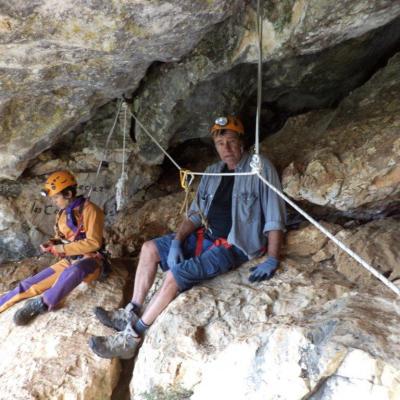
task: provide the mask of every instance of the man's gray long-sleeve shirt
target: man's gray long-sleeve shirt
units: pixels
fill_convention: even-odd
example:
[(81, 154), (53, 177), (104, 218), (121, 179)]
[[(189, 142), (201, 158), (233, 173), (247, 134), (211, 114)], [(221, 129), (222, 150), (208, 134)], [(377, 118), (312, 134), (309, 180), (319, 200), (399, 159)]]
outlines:
[[(227, 239), (229, 243), (235, 245), (251, 258), (261, 255), (266, 248), (268, 232), (272, 230), (285, 230), (286, 213), (284, 201), (255, 175), (249, 176), (235, 176), (235, 180), (232, 195), (232, 226)], [(198, 206), (203, 214), (207, 216), (210, 206), (221, 180), (221, 176), (211, 176), (203, 175), (196, 196), (196, 200), (192, 202), (188, 217), (198, 228), (202, 224)], [(262, 175), (275, 187), (281, 190), (281, 185), (277, 172), (269, 160), (260, 156), (262, 164)], [(234, 172), (251, 172), (251, 156), (245, 152)], [(210, 173), (220, 173), (226, 164), (221, 161), (208, 167), (205, 172)]]

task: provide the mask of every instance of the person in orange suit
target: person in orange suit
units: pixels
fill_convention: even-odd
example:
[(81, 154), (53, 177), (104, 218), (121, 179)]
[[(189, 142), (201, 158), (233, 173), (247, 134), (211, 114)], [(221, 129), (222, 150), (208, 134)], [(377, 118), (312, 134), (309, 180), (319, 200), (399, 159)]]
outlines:
[(41, 194), (50, 198), (59, 211), (56, 218), (55, 229), (55, 237), (39, 246), (42, 251), (60, 258), (59, 261), (35, 275), (20, 282), (13, 290), (0, 296), (0, 312), (4, 311), (19, 301), (40, 295), (34, 299), (29, 300), (15, 314), (13, 319), (16, 325), (26, 325), (39, 314), (55, 309), (70, 292), (83, 281), (91, 282), (101, 275), (104, 258), (100, 252), (103, 242), (104, 213), (98, 206), (81, 196), (77, 196), (77, 182), (74, 176), (68, 171), (56, 171), (48, 177)]

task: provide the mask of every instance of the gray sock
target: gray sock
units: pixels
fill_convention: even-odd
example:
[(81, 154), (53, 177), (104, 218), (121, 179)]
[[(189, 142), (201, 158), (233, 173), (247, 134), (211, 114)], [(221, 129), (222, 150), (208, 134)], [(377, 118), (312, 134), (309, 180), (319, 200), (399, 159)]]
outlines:
[(150, 326), (145, 323), (144, 323), (142, 319), (140, 319), (134, 324), (133, 328), (136, 332), (137, 333), (141, 336), (147, 331)]

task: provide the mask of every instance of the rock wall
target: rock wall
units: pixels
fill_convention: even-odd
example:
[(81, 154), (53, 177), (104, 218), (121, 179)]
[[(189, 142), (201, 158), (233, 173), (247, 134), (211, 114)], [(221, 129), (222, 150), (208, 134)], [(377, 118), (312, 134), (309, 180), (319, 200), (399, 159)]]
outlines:
[(285, 192), (296, 200), (302, 200), (325, 207), (335, 209), (352, 216), (373, 215), (391, 211), (392, 206), (400, 204), (400, 172), (399, 168), (400, 158), (400, 100), (398, 95), (400, 91), (400, 53), (398, 53), (364, 85), (345, 98), (336, 109), (316, 111), (290, 119), (279, 133), (270, 137), (263, 143), (262, 148), (282, 172), (282, 182)]
[(2, 62), (0, 79), (2, 87), (0, 102), (0, 139), (1, 169), (0, 178), (15, 179), (19, 177), (29, 161), (51, 147), (71, 129), (81, 122), (89, 119), (95, 109), (101, 105), (136, 88), (151, 64), (156, 61), (170, 62), (178, 60), (192, 49), (210, 28), (235, 12), (240, 1), (179, 1), (156, 3), (149, 1), (114, 3), (102, 1), (91, 3), (85, 1), (58, 3), (51, 0), (4, 3), (0, 9), (0, 53)]
[[(350, 2), (340, 1), (334, 6), (329, 2), (307, 1), (269, 1), (265, 3), (263, 26), (263, 95), (262, 131), (269, 132), (286, 115), (334, 105), (352, 90), (367, 80), (377, 66), (398, 48), (400, 13), (398, 5), (392, 2), (372, 2), (367, 7), (364, 1), (351, 3), (352, 13), (348, 9)], [(257, 68), (255, 64), (258, 58), (255, 9), (249, 4), (242, 13), (238, 13), (206, 35), (193, 52), (178, 63), (160, 65), (148, 74), (143, 84), (135, 94), (135, 109), (141, 121), (165, 147), (196, 137), (207, 137), (211, 120), (230, 111), (242, 113), (250, 132), (254, 125)], [(149, 163), (159, 163), (164, 157), (137, 125), (136, 137), (142, 150), (141, 157)]]
[[(70, 169), (78, 177), (80, 193), (88, 193), (100, 161), (104, 162), (91, 199), (106, 210), (108, 249), (114, 257), (138, 254), (143, 241), (177, 229), (183, 193), (179, 192), (178, 173), (131, 118), (125, 121), (123, 108), (107, 154), (104, 147), (118, 107), (117, 98), (124, 94), (129, 107), (183, 167), (199, 171), (216, 158), (209, 144), (209, 123), (222, 113), (240, 111), (251, 138), (255, 111), (257, 46), (255, 2), (200, 1), (56, 2), (52, 0), (0, 2), (0, 294), (48, 264), (49, 258), (31, 259), (21, 263), (3, 263), (37, 254), (38, 245), (51, 234), (56, 209), (37, 196), (47, 174), (59, 169)], [(256, 285), (248, 283), (248, 270), (257, 260), (179, 296), (152, 325), (137, 358), (130, 387), (131, 399), (158, 398), (304, 399), (329, 400), (354, 398), (385, 400), (400, 398), (399, 347), (398, 333), (400, 306), (392, 292), (334, 246), (312, 226), (302, 223), (300, 229), (288, 231), (284, 259), (274, 279)], [(284, 192), (307, 208), (316, 210), (328, 221), (320, 222), (396, 284), (399, 284), (399, 180), (400, 4), (389, 0), (361, 1), (263, 1), (263, 102), (261, 116), (262, 136), (278, 131), (264, 140), (260, 149), (282, 172)], [(107, 282), (79, 286), (59, 311), (40, 316), (28, 328), (14, 327), (11, 317), (20, 304), (0, 315), (0, 399), (110, 399), (120, 373), (119, 362), (100, 359), (87, 348), (88, 336), (113, 333), (94, 320), (91, 309), (97, 303), (111, 309), (121, 305), (123, 287), (133, 284), (118, 268)], [(116, 185), (125, 164), (128, 175), (121, 210), (116, 210)], [(160, 274), (151, 294), (162, 284)]]
[[(145, 0), (118, 4), (101, 1), (92, 4), (82, 1), (54, 6), (53, 0), (4, 3), (0, 9), (0, 47), (1, 63), (0, 132), (1, 178), (16, 180), (32, 160), (57, 143), (79, 124), (90, 119), (98, 107), (123, 94), (131, 95), (140, 85), (140, 91), (135, 94), (135, 109), (146, 126), (155, 133), (162, 144), (167, 146), (194, 137), (204, 137), (211, 118), (227, 109), (239, 111), (255, 94), (255, 62), (257, 58), (254, 4), (237, 1), (180, 1), (156, 3)], [(399, 38), (400, 6), (391, 0), (369, 2), (340, 0), (333, 6), (328, 2), (295, 0), (283, 2), (267, 1), (263, 10), (264, 92), (265, 101), (276, 103), (279, 108), (290, 112), (329, 105), (363, 82), (380, 63), (396, 49)], [(138, 141), (147, 163), (160, 163), (162, 158), (137, 126)], [(149, 66), (154, 64), (153, 72), (146, 75)]]

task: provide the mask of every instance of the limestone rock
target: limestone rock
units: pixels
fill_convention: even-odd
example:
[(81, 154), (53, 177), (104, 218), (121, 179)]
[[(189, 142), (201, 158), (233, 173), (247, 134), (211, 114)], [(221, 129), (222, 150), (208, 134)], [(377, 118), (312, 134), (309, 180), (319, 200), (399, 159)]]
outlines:
[[(267, 105), (263, 106), (262, 121), (262, 131), (271, 131), (271, 125), (264, 115), (271, 107), (283, 113), (297, 113), (310, 109), (329, 107), (365, 81), (378, 65), (378, 59), (395, 51), (399, 39), (400, 7), (391, 1), (366, 3), (362, 1), (352, 2), (340, 0), (333, 6), (329, 2), (305, 1), (266, 2), (263, 11), (263, 100)], [(248, 123), (248, 132), (252, 132), (257, 85), (256, 63), (258, 58), (256, 27), (256, 14), (252, 4), (242, 3), (242, 9), (207, 34), (192, 53), (179, 62), (157, 66), (149, 72), (144, 83), (136, 93), (135, 109), (141, 121), (165, 148), (197, 137), (206, 138), (209, 134), (209, 128), (213, 119), (228, 112), (238, 112), (243, 114)], [(160, 163), (164, 157), (136, 123), (135, 134), (142, 151), (139, 155), (149, 163)]]
[[(292, 230), (287, 233), (286, 238), (286, 255), (291, 256), (312, 256), (322, 249), (328, 241), (328, 237), (313, 225), (307, 223), (306, 226), (297, 230)], [(335, 234), (341, 227), (319, 221), (323, 227), (333, 234)]]
[(56, 3), (52, 0), (15, 2), (2, 6), (0, 12), (0, 30), (1, 34), (0, 51), (1, 67), (0, 130), (0, 178), (16, 179), (26, 167), (29, 161), (53, 145), (72, 128), (82, 121), (88, 120), (93, 110), (112, 99), (135, 89), (150, 65), (155, 61), (169, 62), (178, 60), (190, 51), (212, 26), (222, 21), (234, 12), (239, 1), (216, 0), (211, 2), (175, 1), (154, 2), (143, 0), (121, 4), (104, 1), (89, 3), (84, 1)]
[(226, 397), (233, 399), (296, 399), (309, 397), (315, 399), (330, 399), (347, 398), (351, 392), (360, 394), (367, 399), (390, 399), (399, 395), (399, 342), (397, 332), (400, 321), (400, 311), (392, 294), (382, 286), (357, 289), (335, 270), (334, 264), (319, 265), (306, 257), (296, 259), (287, 257), (273, 279), (255, 285), (248, 283), (248, 267), (259, 262), (255, 260), (237, 270), (207, 282), (179, 295), (151, 327), (138, 354), (131, 383), (131, 399), (140, 399), (147, 395), (161, 394), (165, 397), (180, 393), (197, 400)]
[(114, 257), (125, 255), (139, 250), (144, 241), (167, 233), (176, 231), (180, 220), (180, 210), (182, 206), (184, 198), (184, 192), (174, 194), (154, 199), (147, 202), (139, 209), (133, 208), (129, 208), (123, 214), (118, 215), (113, 225), (107, 232), (107, 238), (108, 248)]
[[(107, 335), (112, 333), (110, 329), (105, 327), (95, 319), (92, 311), (93, 307), (100, 304), (108, 309), (118, 307), (122, 301), (122, 291), (127, 274), (118, 268), (111, 275), (106, 282), (97, 282), (89, 286), (82, 282), (66, 299), (62, 308), (39, 316), (29, 325), (24, 327), (16, 327), (12, 320), (13, 314), (23, 303), (20, 303), (0, 314), (1, 355), (0, 364), (0, 399), (85, 399), (103, 399), (110, 398), (113, 389), (117, 383), (120, 368), (118, 360), (108, 360), (99, 358), (89, 349), (87, 342), (90, 335)], [(1, 292), (14, 286), (21, 279), (30, 275), (40, 269), (48, 259), (38, 260), (31, 259), (18, 264), (11, 264), (0, 268)]]
[(35, 252), (28, 234), (29, 230), (21, 222), (21, 215), (19, 215), (18, 211), (14, 204), (8, 199), (6, 197), (0, 196), (0, 264), (8, 260), (17, 259), (21, 257), (29, 255), (32, 256)]
[[(400, 251), (398, 243), (400, 242), (400, 221), (392, 219), (374, 221), (356, 228), (340, 231), (336, 236), (345, 243), (368, 263), (391, 281), (400, 284)], [(368, 285), (375, 284), (376, 280), (367, 270), (363, 268), (352, 258), (336, 247), (332, 247), (338, 271), (342, 273), (351, 281), (360, 285)]]
[(341, 103), (337, 109), (330, 111), (314, 112), (290, 119), (282, 131), (268, 139), (263, 145), (264, 151), (268, 153), (280, 170), (284, 169), (282, 180), (284, 191), (297, 200), (306, 200), (311, 203), (335, 209), (352, 216), (373, 216), (391, 209), (391, 205), (398, 205), (400, 200), (400, 177), (398, 165), (400, 161), (400, 141), (399, 137), (400, 121), (400, 102), (398, 94), (400, 89), (400, 77), (398, 73), (400, 66), (400, 53), (390, 60), (387, 66), (376, 74), (363, 86), (356, 90)]

